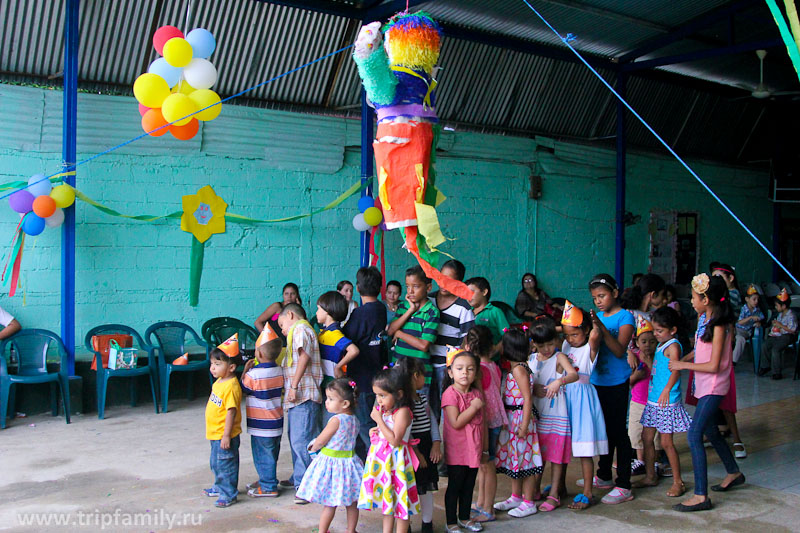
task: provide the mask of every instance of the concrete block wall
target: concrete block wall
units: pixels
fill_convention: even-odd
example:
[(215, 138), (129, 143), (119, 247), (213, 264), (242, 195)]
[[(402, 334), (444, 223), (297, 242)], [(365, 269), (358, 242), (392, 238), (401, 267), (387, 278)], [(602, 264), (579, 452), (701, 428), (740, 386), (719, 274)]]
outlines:
[[(359, 258), (359, 240), (350, 222), (356, 211), (356, 198), (311, 219), (278, 224), (251, 226), (229, 223), (226, 232), (207, 240), (199, 307), (188, 307), (190, 234), (181, 231), (177, 219), (148, 223), (111, 217), (80, 201), (77, 206), (76, 337), (80, 345), (87, 330), (100, 323), (123, 322), (142, 331), (157, 320), (182, 320), (198, 329), (210, 317), (229, 315), (251, 322), (268, 304), (279, 298), (283, 283), (295, 281), (310, 312), (318, 296), (344, 278), (354, 281)], [(466, 263), (468, 276), (482, 275), (492, 280), (494, 297), (513, 303), (522, 273), (533, 270), (548, 293), (588, 305), (587, 280), (598, 271), (614, 271), (614, 159), (611, 151), (553, 141), (445, 131), (437, 157), (438, 186), (449, 199), (438, 209), (444, 234), (452, 240), (440, 248)], [(91, 197), (123, 213), (163, 215), (181, 210), (181, 197), (209, 183), (228, 204), (228, 211), (256, 218), (279, 218), (323, 207), (360, 178), (358, 121), (227, 106), (218, 120), (204, 125), (196, 138), (186, 144), (164, 137), (143, 139), (79, 167), (77, 187)], [(647, 218), (651, 208), (700, 210), (701, 266), (716, 258), (733, 262), (754, 279), (767, 279), (770, 262), (711, 202), (690, 177), (667, 158), (633, 154), (629, 158), (628, 208), (643, 219), (628, 229), (626, 272), (647, 270)], [(0, 108), (0, 120), (14, 127), (0, 133), (0, 183), (24, 179), (35, 173), (52, 173), (60, 170), (60, 92), (0, 85), (0, 101), (15, 103)], [(26, 240), (21, 291), (12, 299), (0, 295), (0, 304), (18, 317), (25, 326), (60, 330), (60, 231), (49, 229), (40, 236)], [(141, 133), (134, 99), (82, 94), (79, 100), (79, 158), (85, 158)], [(702, 162), (698, 168), (764, 238), (769, 236), (772, 218), (765, 194), (767, 175)], [(402, 247), (400, 232), (390, 232), (385, 239), (387, 277), (403, 280), (403, 272), (414, 260)], [(9, 241), (19, 218), (8, 207), (0, 209), (0, 236)], [(534, 172), (543, 177), (543, 197), (539, 200), (528, 199), (529, 177)]]

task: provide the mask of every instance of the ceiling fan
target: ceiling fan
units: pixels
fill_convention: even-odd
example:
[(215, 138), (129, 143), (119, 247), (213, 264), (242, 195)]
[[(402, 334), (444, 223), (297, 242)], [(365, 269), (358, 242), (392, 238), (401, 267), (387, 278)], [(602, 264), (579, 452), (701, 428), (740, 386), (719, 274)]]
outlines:
[(766, 50), (760, 49), (755, 51), (759, 59), (760, 65), (760, 74), (759, 83), (754, 87), (745, 86), (741, 84), (737, 85), (741, 88), (750, 91), (750, 96), (737, 98), (733, 100), (738, 100), (750, 97), (761, 100), (771, 97), (781, 96), (800, 95), (800, 90), (796, 91), (772, 91), (769, 87), (764, 84), (764, 59), (767, 54)]

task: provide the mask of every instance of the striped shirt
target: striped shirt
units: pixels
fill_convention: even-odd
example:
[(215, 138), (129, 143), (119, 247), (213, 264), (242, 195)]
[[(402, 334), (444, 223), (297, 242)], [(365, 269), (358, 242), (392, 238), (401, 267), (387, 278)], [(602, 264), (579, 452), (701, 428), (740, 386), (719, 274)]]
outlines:
[[(440, 309), (440, 319), (435, 343), (431, 348), (431, 360), (434, 366), (445, 366), (448, 347), (460, 347), (463, 339), (469, 330), (474, 326), (475, 318), (470, 304), (464, 298), (457, 298), (451, 305), (444, 309)], [(433, 293), (430, 298), (432, 302), (436, 304), (436, 293)]]
[(259, 437), (281, 437), (283, 426), (283, 410), (281, 401), (284, 385), (284, 380), (282, 368), (274, 363), (258, 363), (249, 370), (242, 378), (241, 385), (242, 391), (246, 398), (246, 411), (248, 434)]
[[(411, 316), (401, 329), (402, 332), (431, 343), (436, 341), (439, 322), (439, 311), (429, 299), (422, 305), (418, 311)], [(423, 359), (425, 366), (425, 383), (430, 384), (432, 372), (430, 361), (430, 355), (426, 352), (414, 348), (399, 338), (395, 345), (395, 360), (405, 357), (413, 357)], [(396, 319), (402, 316), (408, 309), (408, 301), (403, 301), (399, 305), (395, 315)]]
[(413, 401), (411, 432), (412, 434), (425, 433), (430, 433), (432, 441), (441, 441), (438, 425), (432, 414), (428, 401), (427, 396), (423, 394), (419, 394), (419, 399)]
[(285, 401), (285, 408), (290, 409), (306, 401), (312, 401), (316, 403), (323, 403), (322, 392), (320, 388), (323, 376), (319, 352), (319, 345), (315, 331), (305, 322), (298, 322), (293, 326), (292, 341), (292, 365), (288, 367), (289, 357), (285, 357), (282, 362), (285, 384), (289, 388), (296, 373), (300, 356), (299, 352), (301, 348), (307, 353), (310, 359), (304, 373), (299, 380), (295, 402)]
[(329, 381), (335, 377), (334, 371), (335, 367), (342, 358), (352, 341), (345, 337), (340, 327), (339, 323), (334, 323), (326, 327), (323, 327), (318, 336), (319, 347), (322, 366), (324, 376), (323, 381), (323, 387)]

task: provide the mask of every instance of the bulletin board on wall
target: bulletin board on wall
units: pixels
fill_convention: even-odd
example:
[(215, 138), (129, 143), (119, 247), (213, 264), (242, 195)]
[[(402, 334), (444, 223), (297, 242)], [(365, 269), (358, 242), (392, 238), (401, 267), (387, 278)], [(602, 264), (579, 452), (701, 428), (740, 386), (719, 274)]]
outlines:
[(671, 211), (661, 211), (653, 210), (650, 214), (650, 219), (648, 230), (650, 239), (648, 272), (657, 274), (669, 283), (674, 283), (676, 278), (678, 243), (677, 239), (678, 219), (677, 212)]

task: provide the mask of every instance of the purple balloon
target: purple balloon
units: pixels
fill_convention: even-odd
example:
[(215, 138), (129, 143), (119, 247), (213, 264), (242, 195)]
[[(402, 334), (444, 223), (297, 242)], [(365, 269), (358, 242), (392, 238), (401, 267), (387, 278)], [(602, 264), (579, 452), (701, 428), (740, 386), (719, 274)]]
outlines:
[(19, 190), (9, 196), (9, 206), (15, 211), (19, 213), (26, 213), (31, 211), (34, 200), (34, 196), (27, 190)]

